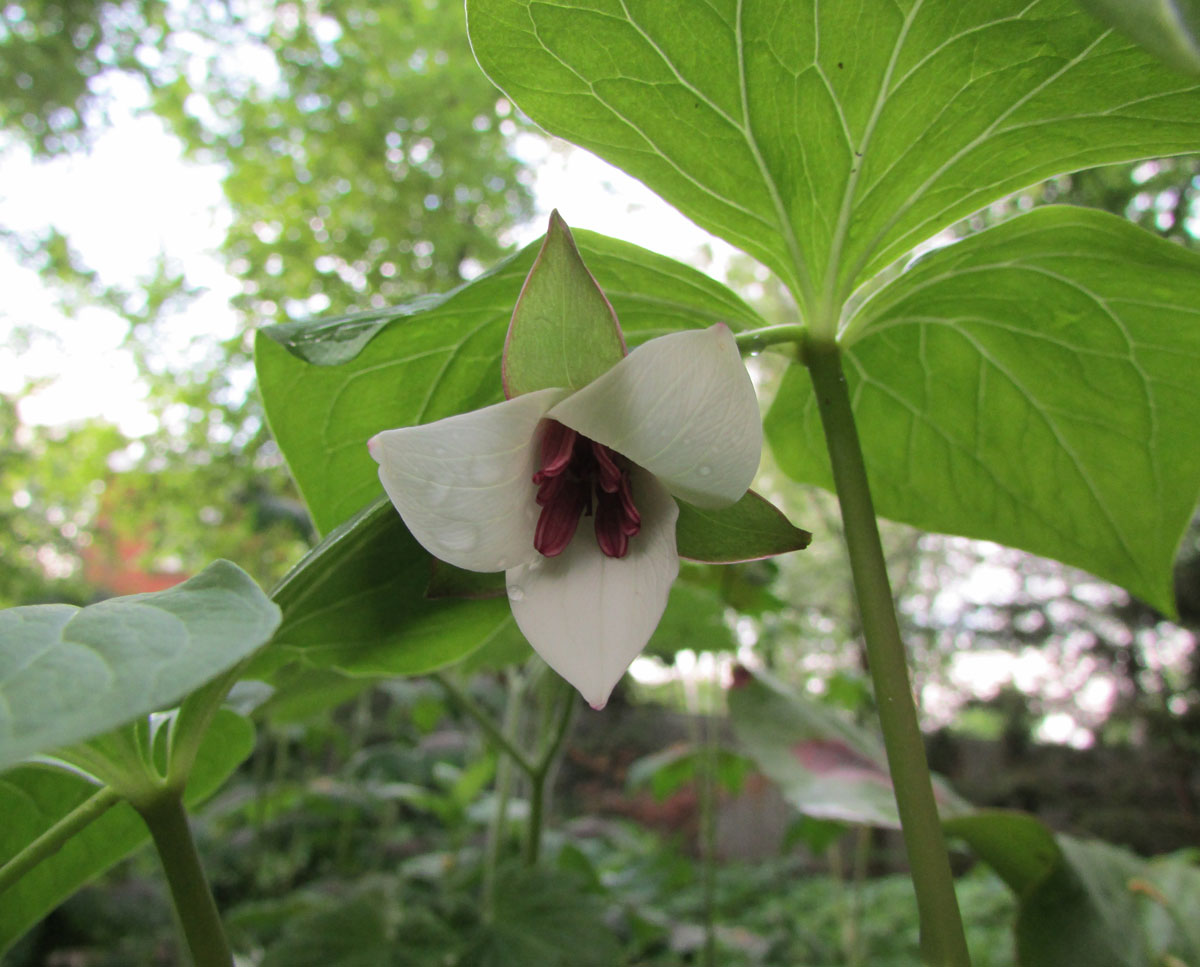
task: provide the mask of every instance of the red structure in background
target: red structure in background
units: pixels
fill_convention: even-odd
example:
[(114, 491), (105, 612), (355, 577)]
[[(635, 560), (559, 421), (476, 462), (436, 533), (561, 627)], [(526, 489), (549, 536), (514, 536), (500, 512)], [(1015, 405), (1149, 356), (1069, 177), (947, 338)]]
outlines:
[(102, 521), (97, 528), (105, 531), (103, 535), (97, 534), (91, 543), (81, 550), (85, 580), (89, 585), (110, 596), (120, 596), (139, 593), (162, 591), (184, 581), (188, 575), (178, 572), (147, 570), (142, 567), (150, 548), (149, 542), (135, 538), (129, 538), (113, 535)]

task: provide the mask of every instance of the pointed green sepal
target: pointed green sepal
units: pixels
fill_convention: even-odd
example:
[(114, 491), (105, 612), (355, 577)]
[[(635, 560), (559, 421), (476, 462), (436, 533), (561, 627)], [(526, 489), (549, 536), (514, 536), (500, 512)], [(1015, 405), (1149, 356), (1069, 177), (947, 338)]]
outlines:
[(778, 508), (754, 491), (748, 491), (738, 502), (717, 510), (702, 509), (678, 499), (679, 513), (676, 529), (677, 548), (680, 557), (704, 563), (725, 564), (756, 560), (805, 548), (813, 538), (810, 532), (794, 526)]
[(566, 222), (554, 211), (541, 249), (525, 281), (512, 315), (504, 349), (502, 370), (505, 393), (508, 398), (551, 387), (578, 390), (612, 367), (625, 355), (624, 341), (614, 309), (583, 262)]

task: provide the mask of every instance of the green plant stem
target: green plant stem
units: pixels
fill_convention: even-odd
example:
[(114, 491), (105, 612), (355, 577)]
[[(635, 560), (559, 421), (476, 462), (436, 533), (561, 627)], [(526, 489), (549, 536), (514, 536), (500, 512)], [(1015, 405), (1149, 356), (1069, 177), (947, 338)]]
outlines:
[(120, 800), (120, 796), (109, 787), (104, 787), (91, 796), (57, 822), (0, 867), (0, 895), (38, 864), (56, 853), (71, 838), (97, 819)]
[(837, 345), (810, 341), (803, 346), (802, 359), (811, 374), (833, 471), (882, 730), (918, 906), (923, 959), (935, 967), (968, 967), (970, 960), (908, 676), (908, 671), (866, 472)]
[(234, 960), (189, 827), (187, 814), (179, 791), (167, 788), (156, 798), (135, 805), (149, 829), (169, 884), (175, 908), (195, 967), (231, 967)]
[[(494, 793), (495, 806), (488, 826), (483, 863), (482, 878), (483, 882), (482, 917), (484, 923), (494, 922), (497, 872), (503, 845), (507, 832), (507, 812), (512, 783), (514, 760), (511, 756), (500, 755), (497, 766)], [(515, 670), (509, 677), (503, 730), (506, 746), (512, 746), (520, 729), (522, 705), (525, 683), (524, 674)]]
[(807, 327), (797, 324), (781, 324), (735, 333), (735, 340), (742, 354), (758, 352), (772, 345), (787, 342), (800, 344), (807, 335)]
[(530, 806), (525, 855), (526, 863), (531, 866), (537, 863), (540, 854), (543, 820), (545, 807), (547, 778), (569, 731), (577, 705), (574, 690), (566, 686), (558, 718), (547, 742), (543, 746), (533, 770), (529, 775), (531, 787)]
[(531, 777), (536, 766), (505, 732), (495, 723), (490, 715), (483, 709), (462, 689), (447, 677), (439, 673), (435, 673), (430, 676), (470, 718), (474, 720), (488, 736), (489, 740), (508, 756), (527, 775)]

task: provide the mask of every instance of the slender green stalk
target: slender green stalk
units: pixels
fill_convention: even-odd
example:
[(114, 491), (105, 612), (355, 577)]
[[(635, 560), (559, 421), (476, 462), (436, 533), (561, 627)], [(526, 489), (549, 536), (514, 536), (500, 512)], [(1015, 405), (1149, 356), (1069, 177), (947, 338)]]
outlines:
[(169, 884), (175, 908), (195, 967), (232, 967), (233, 957), (189, 827), (187, 814), (179, 791), (168, 788), (152, 800), (135, 805), (149, 829)]
[(120, 796), (109, 787), (104, 787), (91, 796), (57, 822), (0, 867), (0, 895), (42, 861), (55, 854), (71, 838), (97, 819), (120, 800)]
[(703, 866), (703, 909), (705, 934), (704, 967), (718, 967), (716, 933), (716, 849), (717, 841), (716, 800), (717, 744), (715, 730), (715, 717), (711, 707), (701, 716), (701, 734), (702, 738), (699, 780), (699, 814), (701, 845), (701, 859)]
[(522, 750), (518, 748), (513, 739), (506, 735), (487, 712), (483, 709), (462, 689), (450, 679), (439, 673), (435, 673), (430, 676), (452, 699), (461, 709), (481, 727), (491, 741), (502, 751), (527, 775), (532, 776), (535, 765)]
[(803, 325), (795, 324), (783, 324), (764, 327), (735, 334), (735, 339), (740, 351), (744, 353), (758, 352), (772, 345), (787, 342), (800, 344), (806, 336), (807, 330)]
[(811, 374), (836, 486), (882, 730), (918, 906), (923, 959), (934, 967), (967, 967), (970, 961), (910, 685), (908, 671), (862, 453), (837, 345), (811, 342), (803, 346), (802, 360)]
[(538, 759), (529, 775), (531, 784), (530, 807), (525, 854), (526, 863), (531, 866), (536, 864), (540, 854), (543, 820), (545, 807), (547, 779), (569, 732), (577, 704), (573, 690), (565, 686), (558, 718), (548, 739), (543, 745)]
[[(482, 920), (490, 924), (495, 918), (495, 888), (501, 853), (508, 829), (507, 814), (513, 779), (513, 768), (517, 761), (512, 755), (499, 755), (494, 788), (494, 807), (488, 826), (483, 860), (482, 881)], [(503, 740), (500, 749), (515, 749), (515, 740), (520, 730), (522, 702), (525, 680), (523, 674), (514, 671), (509, 680), (503, 728), (497, 732)], [(486, 714), (475, 706), (480, 715)]]

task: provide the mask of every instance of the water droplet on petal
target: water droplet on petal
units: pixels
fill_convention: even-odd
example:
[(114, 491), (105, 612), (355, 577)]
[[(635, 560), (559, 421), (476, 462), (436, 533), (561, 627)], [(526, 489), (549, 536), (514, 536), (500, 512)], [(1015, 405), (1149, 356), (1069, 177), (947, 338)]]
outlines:
[(698, 474), (701, 476), (709, 476), (712, 472), (711, 466), (703, 465), (698, 468)]
[(444, 503), (449, 496), (451, 488), (444, 484), (435, 482), (429, 485), (428, 496), (430, 503), (436, 506)]
[(510, 600), (517, 601), (521, 601), (524, 597), (524, 590), (519, 585), (514, 584), (507, 586), (507, 594)]
[(542, 567), (542, 559), (540, 556), (532, 561), (527, 565), (527, 571), (536, 571)]

